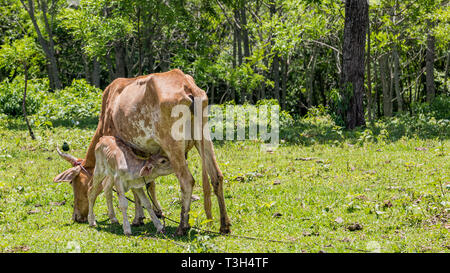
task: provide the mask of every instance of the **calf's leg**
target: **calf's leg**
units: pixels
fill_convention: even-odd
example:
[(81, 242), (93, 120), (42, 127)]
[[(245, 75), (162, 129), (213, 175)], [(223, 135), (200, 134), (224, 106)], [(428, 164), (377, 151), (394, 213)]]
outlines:
[(93, 209), (95, 202), (96, 199), (98, 195), (101, 191), (102, 190), (101, 185), (101, 183), (105, 176), (104, 175), (99, 169), (100, 167), (96, 168), (95, 168), (92, 185), (91, 186), (88, 190), (88, 200), (89, 204), (88, 221), (90, 226), (96, 226), (96, 222), (94, 213)]
[(118, 195), (119, 203), (119, 207), (122, 213), (123, 219), (123, 228), (124, 234), (128, 236), (132, 234), (131, 229), (130, 222), (129, 224), (127, 213), (128, 204), (127, 200), (125, 196), (125, 192), (122, 184), (120, 178), (114, 178), (114, 185), (116, 189)]
[(112, 223), (116, 224), (118, 221), (115, 215), (114, 208), (112, 201), (112, 191), (113, 183), (110, 177), (106, 177), (103, 182), (103, 187), (105, 195), (108, 211), (108, 215)]
[(143, 205), (147, 210), (148, 211), (153, 222), (156, 228), (158, 233), (163, 231), (164, 228), (153, 210), (149, 200), (144, 191), (143, 188), (139, 188), (141, 189), (134, 189), (134, 192), (137, 194)]
[(161, 218), (163, 215), (161, 206), (158, 201), (156, 197), (156, 191), (155, 193), (156, 185), (154, 180), (153, 180), (149, 182), (148, 192), (150, 196), (152, 202), (153, 209), (158, 218)]
[(132, 189), (133, 197), (134, 195), (135, 205), (135, 216), (132, 222), (132, 226), (140, 226), (144, 224), (144, 221), (145, 217), (141, 202), (139, 196), (136, 194), (135, 189)]

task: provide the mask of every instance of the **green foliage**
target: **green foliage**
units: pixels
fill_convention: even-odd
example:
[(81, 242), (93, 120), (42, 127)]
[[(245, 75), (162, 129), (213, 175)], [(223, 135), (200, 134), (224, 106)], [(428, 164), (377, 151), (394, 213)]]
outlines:
[[(24, 87), (24, 82), (23, 77), (17, 77), (11, 82), (7, 79), (0, 83), (0, 112), (9, 116), (14, 117), (22, 116), (22, 106)], [(28, 82), (27, 91), (26, 105), (28, 114), (33, 114), (37, 112), (42, 104), (42, 96), (48, 89), (48, 82), (44, 80), (32, 80)]]
[(440, 96), (438, 96), (433, 100), (431, 104), (427, 103), (413, 103), (412, 107), (412, 111), (416, 114), (420, 114), (425, 115), (429, 117), (435, 117), (435, 119), (445, 119), (450, 120), (450, 95), (446, 94)]
[(33, 38), (26, 36), (21, 39), (17, 39), (12, 41), (8, 41), (0, 47), (0, 69), (3, 69), (9, 72), (9, 76), (12, 76), (17, 73), (24, 73), (24, 65), (28, 66), (27, 67), (28, 73), (32, 76), (39, 73), (40, 67), (43, 61), (43, 57), (42, 53), (38, 48)]
[(74, 125), (90, 123), (96, 123), (100, 113), (102, 92), (101, 90), (88, 84), (84, 79), (79, 80), (73, 80), (72, 84), (61, 90), (58, 90), (54, 93), (46, 93), (42, 98), (41, 107), (36, 115), (35, 124), (36, 126), (45, 125), (62, 124), (70, 124)]
[[(218, 126), (222, 125), (223, 137), (225, 140), (227, 128), (233, 128), (236, 135), (240, 127), (245, 133), (245, 139), (249, 139), (250, 126), (256, 128), (256, 130), (261, 127), (266, 127), (269, 134), (273, 127), (272, 121), (275, 122), (275, 116), (272, 116), (272, 109), (278, 109), (278, 120), (280, 129), (288, 126), (294, 123), (292, 116), (287, 111), (281, 110), (277, 100), (273, 99), (270, 100), (261, 100), (256, 103), (256, 105), (252, 105), (248, 103), (244, 103), (243, 105), (236, 105), (234, 101), (231, 101), (221, 105), (212, 105), (209, 118), (209, 124), (212, 132), (216, 132), (220, 127)], [(232, 119), (227, 117), (227, 109), (231, 109), (234, 118)], [(257, 134), (257, 139), (261, 139), (260, 130)]]

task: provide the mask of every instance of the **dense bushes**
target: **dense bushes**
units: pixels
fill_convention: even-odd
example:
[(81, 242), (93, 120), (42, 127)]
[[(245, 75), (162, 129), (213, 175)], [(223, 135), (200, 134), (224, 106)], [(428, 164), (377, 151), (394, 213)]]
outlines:
[[(42, 126), (51, 126), (55, 124), (62, 125), (76, 125), (85, 122), (91, 122), (96, 120), (100, 111), (102, 91), (88, 84), (84, 79), (80, 80), (73, 80), (72, 84), (64, 89), (53, 92), (49, 92), (48, 81), (38, 79), (28, 81), (27, 94), (27, 112), (30, 116), (33, 125), (37, 127)], [(11, 82), (7, 79), (0, 83), (0, 112), (14, 118), (22, 115), (22, 103), (24, 87), (23, 79), (17, 78)]]
[(73, 80), (71, 85), (54, 93), (47, 93), (47, 95), (42, 97), (41, 106), (35, 118), (36, 125), (43, 125), (41, 124), (51, 125), (55, 123), (61, 123), (64, 125), (77, 125), (81, 123), (86, 123), (93, 122), (97, 123), (97, 119), (100, 112), (102, 92), (101, 90), (88, 84), (84, 79), (79, 80)]
[[(405, 136), (412, 138), (450, 138), (450, 96), (443, 95), (436, 98), (431, 105), (426, 103), (413, 105), (414, 115), (404, 114), (378, 120), (354, 131), (348, 131), (336, 124), (336, 119), (331, 110), (322, 106), (310, 108), (306, 116), (302, 117), (293, 117), (286, 111), (279, 110), (280, 140), (308, 145), (316, 143), (339, 144), (346, 140), (357, 143), (388, 141), (395, 141)], [(28, 84), (27, 105), (27, 111), (34, 126), (68, 126), (87, 125), (96, 126), (100, 112), (102, 91), (90, 85), (84, 80), (74, 80), (70, 86), (52, 93), (48, 91), (48, 82), (44, 80), (30, 80)], [(262, 106), (266, 106), (270, 113), (270, 106), (277, 105), (277, 100), (259, 100), (256, 105), (245, 104), (237, 107), (233, 101), (220, 105), (214, 105), (210, 111), (210, 127), (213, 133), (222, 125), (223, 138), (226, 139), (226, 127), (234, 128), (236, 140), (238, 128), (245, 128), (245, 139), (249, 139), (249, 126), (267, 125), (268, 132), (271, 132), (271, 117), (269, 113), (267, 119), (258, 119), (256, 115), (250, 117), (245, 110), (253, 109), (258, 114)], [(10, 82), (6, 80), (0, 83), (0, 112), (13, 118), (22, 116), (23, 79), (18, 78)], [(233, 105), (236, 112), (235, 117), (232, 121), (226, 119), (226, 108)]]
[[(12, 117), (22, 116), (22, 106), (24, 87), (24, 81), (22, 77), (17, 77), (11, 82), (7, 79), (0, 83), (0, 113), (2, 113)], [(48, 82), (44, 80), (29, 80), (27, 87), (27, 92), (26, 105), (28, 114), (33, 114), (37, 112), (41, 104), (41, 95), (46, 93), (48, 89)]]

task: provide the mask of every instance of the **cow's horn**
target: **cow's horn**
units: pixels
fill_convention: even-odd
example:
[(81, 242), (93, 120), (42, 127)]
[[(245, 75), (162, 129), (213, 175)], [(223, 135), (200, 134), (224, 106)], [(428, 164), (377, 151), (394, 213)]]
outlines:
[(59, 148), (56, 148), (58, 153), (61, 157), (69, 162), (73, 165), (79, 161), (75, 157), (69, 154), (64, 153), (59, 150)]

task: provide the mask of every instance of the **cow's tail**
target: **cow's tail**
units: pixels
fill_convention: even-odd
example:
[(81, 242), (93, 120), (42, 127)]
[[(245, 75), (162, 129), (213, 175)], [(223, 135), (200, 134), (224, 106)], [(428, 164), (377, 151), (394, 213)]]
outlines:
[[(208, 177), (208, 161), (207, 163), (208, 157), (206, 152), (205, 154), (205, 138), (203, 132), (203, 127), (207, 121), (203, 116), (203, 102), (201, 107), (197, 107), (197, 111), (195, 110), (196, 106), (195, 104), (199, 102), (190, 94), (188, 97), (192, 102), (190, 106), (190, 110), (192, 115), (194, 115), (194, 120), (193, 125), (200, 126), (201, 130), (201, 140), (195, 140), (195, 145), (199, 153), (201, 158), (202, 170), (202, 185), (204, 197), (204, 207), (206, 216), (208, 220), (212, 220), (212, 213), (211, 190), (211, 186)], [(195, 119), (196, 119), (195, 114), (202, 116), (198, 119), (201, 124), (196, 124)], [(196, 113), (199, 109), (202, 113)], [(194, 128), (195, 130), (199, 128)]]

